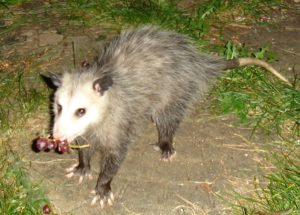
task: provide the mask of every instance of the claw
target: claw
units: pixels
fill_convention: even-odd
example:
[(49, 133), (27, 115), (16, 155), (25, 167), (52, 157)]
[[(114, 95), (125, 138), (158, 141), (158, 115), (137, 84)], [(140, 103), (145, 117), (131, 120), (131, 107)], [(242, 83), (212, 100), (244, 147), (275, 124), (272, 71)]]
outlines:
[(72, 166), (66, 169), (67, 174), (66, 175), (67, 178), (71, 178), (75, 175), (79, 175), (79, 179), (78, 184), (81, 184), (86, 176), (90, 181), (92, 179), (92, 175), (90, 173), (83, 171), (83, 168), (79, 168), (78, 164), (73, 164)]
[(76, 168), (78, 166), (78, 162), (77, 164), (74, 164), (70, 167), (65, 170), (67, 173), (73, 172)]
[(84, 174), (86, 175), (81, 175), (79, 178), (78, 184), (81, 184), (86, 176), (89, 180), (92, 180), (93, 178), (91, 174)]
[[(106, 205), (111, 206), (113, 205), (114, 197), (112, 192), (110, 192), (107, 196), (103, 196), (103, 197), (99, 195), (96, 195), (92, 200), (91, 205), (95, 205), (98, 200), (99, 200), (100, 207), (103, 209)], [(97, 192), (95, 191), (90, 192), (94, 194)]]
[(98, 201), (96, 200), (100, 199), (100, 196), (96, 195), (93, 199), (91, 203), (91, 205), (93, 205)]
[(157, 143), (158, 144), (154, 144), (153, 147), (155, 151), (159, 151), (161, 152), (161, 156), (160, 160), (164, 162), (170, 162), (175, 158), (176, 152), (176, 151), (172, 145), (168, 144), (163, 144), (165, 145), (161, 144)]
[(100, 201), (100, 206), (103, 210), (104, 206), (104, 200), (102, 198)]
[(154, 146), (153, 144), (153, 149), (158, 152), (162, 151), (161, 150), (160, 148), (156, 143)]
[(110, 192), (110, 198), (113, 202), (114, 200), (114, 196), (112, 192)]
[(81, 175), (79, 178), (78, 184), (81, 184), (83, 181), (84, 177)]
[(161, 161), (166, 162), (172, 162), (172, 159), (173, 161), (176, 155), (176, 151), (173, 152), (175, 153), (170, 154), (172, 153), (163, 154), (161, 158)]
[(108, 205), (111, 206), (113, 205), (113, 200), (109, 198), (107, 201)]
[(71, 173), (66, 174), (67, 179), (68, 178), (72, 178), (74, 176), (74, 172), (69, 172)]

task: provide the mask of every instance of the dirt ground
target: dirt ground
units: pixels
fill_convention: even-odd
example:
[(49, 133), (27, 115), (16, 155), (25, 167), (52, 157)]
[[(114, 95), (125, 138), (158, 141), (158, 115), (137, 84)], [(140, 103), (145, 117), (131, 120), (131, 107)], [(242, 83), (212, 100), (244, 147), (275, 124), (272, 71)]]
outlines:
[[(156, 128), (151, 124), (146, 128), (144, 133), (135, 144), (130, 147), (128, 155), (119, 172), (114, 179), (112, 186), (115, 197), (115, 202), (113, 207), (103, 210), (98, 206), (89, 206), (94, 195), (89, 192), (95, 187), (99, 166), (97, 156), (93, 158), (92, 167), (93, 180), (84, 182), (78, 186), (78, 178), (72, 179), (66, 179), (64, 170), (76, 162), (77, 157), (76, 153), (60, 155), (55, 153), (35, 153), (26, 151), (24, 160), (31, 161), (30, 169), (32, 180), (43, 184), (48, 189), (47, 194), (56, 210), (61, 214), (232, 214), (217, 195), (225, 195), (230, 193), (234, 190), (240, 193), (244, 193), (254, 188), (251, 184), (255, 176), (261, 175), (261, 170), (257, 163), (264, 163), (254, 140), (249, 141), (251, 130), (246, 128), (238, 127), (232, 124), (233, 120), (213, 117), (202, 108), (200, 112), (185, 120), (178, 132), (175, 141), (177, 152), (175, 160), (169, 163), (160, 161), (160, 154), (154, 150), (152, 145), (156, 140)], [(40, 124), (44, 119), (33, 120), (37, 127), (31, 131), (36, 132), (41, 130)]]
[[(243, 127), (232, 117), (217, 117), (210, 113), (207, 102), (201, 102), (195, 112), (185, 119), (177, 133), (175, 140), (175, 146), (177, 153), (175, 160), (169, 163), (160, 161), (160, 155), (152, 146), (157, 140), (156, 128), (150, 123), (136, 143), (130, 146), (127, 157), (113, 181), (112, 187), (115, 198), (114, 206), (101, 209), (99, 205), (95, 206), (89, 206), (94, 195), (90, 193), (95, 186), (99, 168), (97, 154), (92, 161), (92, 173), (94, 177), (91, 181), (86, 180), (82, 184), (78, 185), (78, 178), (66, 179), (64, 169), (77, 162), (77, 155), (75, 150), (71, 154), (41, 153), (36, 153), (31, 150), (31, 141), (38, 134), (47, 134), (47, 121), (49, 117), (47, 113), (35, 116), (28, 123), (28, 132), (23, 139), (22, 150), (23, 160), (29, 163), (28, 167), (32, 181), (43, 185), (50, 200), (54, 211), (59, 214), (89, 215), (100, 214), (207, 214), (212, 215), (231, 214), (230, 208), (222, 199), (227, 199), (233, 191), (244, 194), (254, 189), (252, 183), (255, 177), (259, 178), (265, 170), (263, 166), (268, 165), (260, 146), (266, 142), (268, 138), (258, 133), (251, 137), (251, 129)], [(0, 54), (22, 54), (47, 49), (49, 54), (44, 55), (44, 63), (36, 69), (42, 71), (60, 71), (73, 65), (71, 42), (74, 40), (77, 62), (87, 59), (91, 59), (103, 42), (97, 40), (93, 35), (94, 29), (73, 35), (62, 36), (53, 29), (37, 28), (23, 28), (14, 37), (23, 39), (15, 40), (7, 46), (3, 39)], [(278, 54), (279, 61), (274, 64), (277, 68), (284, 70), (287, 75), (292, 78), (291, 69), (294, 65), (299, 69), (300, 51), (300, 5), (296, 4), (294, 8), (289, 9), (278, 17), (276, 26), (252, 26), (248, 28), (241, 26), (229, 26), (225, 28), (225, 37), (238, 40), (247, 46), (255, 48), (268, 45), (270, 49)]]

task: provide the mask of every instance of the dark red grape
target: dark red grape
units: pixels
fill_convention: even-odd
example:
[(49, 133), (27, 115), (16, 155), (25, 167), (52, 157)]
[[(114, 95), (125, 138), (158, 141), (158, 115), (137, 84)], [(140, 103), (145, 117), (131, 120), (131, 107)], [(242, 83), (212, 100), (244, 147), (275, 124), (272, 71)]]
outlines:
[(39, 151), (43, 151), (47, 149), (48, 147), (48, 140), (47, 138), (43, 138), (41, 137), (37, 139), (36, 142), (36, 147)]
[(58, 152), (62, 153), (69, 152), (70, 150), (69, 145), (67, 141), (68, 140), (63, 140), (63, 141), (55, 139), (50, 139), (42, 137), (41, 137), (37, 139), (36, 142), (35, 146), (37, 150), (42, 151), (48, 151), (55, 150)]
[(64, 141), (59, 141), (57, 147), (57, 151), (61, 153), (69, 152), (69, 148), (68, 143), (65, 139)]
[(48, 141), (48, 145), (47, 149), (49, 150), (53, 150), (57, 148), (57, 145), (55, 141), (51, 140)]
[(47, 205), (44, 205), (43, 209), (43, 213), (46, 214), (50, 214), (51, 212), (51, 211), (50, 207), (46, 204)]

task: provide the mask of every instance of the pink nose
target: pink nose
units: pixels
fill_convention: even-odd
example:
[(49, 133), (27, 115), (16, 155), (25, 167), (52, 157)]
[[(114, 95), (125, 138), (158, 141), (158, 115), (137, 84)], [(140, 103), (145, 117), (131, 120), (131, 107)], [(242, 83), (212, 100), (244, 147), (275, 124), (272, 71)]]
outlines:
[(60, 133), (58, 132), (53, 132), (53, 138), (57, 140), (65, 140), (64, 136)]

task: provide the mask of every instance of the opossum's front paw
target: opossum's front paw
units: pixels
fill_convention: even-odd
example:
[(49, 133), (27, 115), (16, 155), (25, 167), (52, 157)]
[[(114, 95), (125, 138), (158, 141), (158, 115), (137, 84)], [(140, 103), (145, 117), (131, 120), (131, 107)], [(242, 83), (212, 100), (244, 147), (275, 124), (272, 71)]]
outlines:
[(100, 207), (103, 208), (107, 205), (107, 206), (111, 206), (113, 205), (114, 197), (112, 192), (111, 191), (111, 190), (103, 190), (99, 191), (92, 191), (92, 193), (96, 195), (93, 199), (91, 203), (91, 205), (95, 205), (97, 201), (99, 201)]
[(92, 178), (92, 176), (90, 172), (90, 168), (86, 167), (83, 166), (83, 167), (78, 164), (75, 164), (71, 166), (72, 167), (66, 169), (67, 175), (66, 173), (66, 177), (71, 178), (76, 175), (80, 176), (79, 177), (79, 184), (81, 184), (83, 182), (84, 178), (88, 178), (90, 181)]

